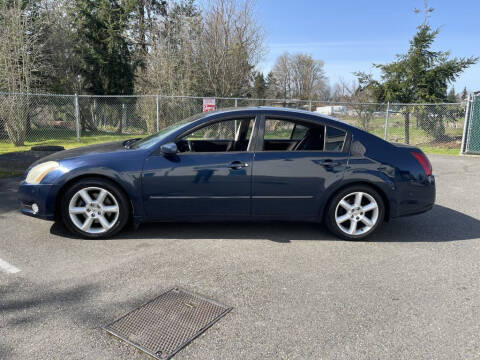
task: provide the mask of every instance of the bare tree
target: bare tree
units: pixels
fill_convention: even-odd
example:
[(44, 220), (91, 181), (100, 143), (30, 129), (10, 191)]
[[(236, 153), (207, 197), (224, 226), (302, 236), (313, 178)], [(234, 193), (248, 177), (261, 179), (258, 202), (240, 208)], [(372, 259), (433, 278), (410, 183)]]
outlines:
[(233, 0), (212, 0), (204, 11), (204, 17), (200, 41), (197, 45), (198, 62), (200, 74), (203, 80), (200, 85), (207, 94), (218, 96), (240, 96), (245, 95), (249, 88), (253, 68), (257, 65), (264, 53), (263, 38), (263, 32), (257, 23), (254, 16), (252, 1), (248, 0), (237, 1)]
[(379, 105), (374, 102), (375, 98), (371, 90), (368, 86), (367, 78), (357, 75), (358, 79), (347, 82), (342, 79), (340, 79), (336, 86), (337, 90), (342, 92), (342, 96), (340, 101), (350, 102), (350, 105), (355, 113), (358, 122), (358, 126), (364, 130), (368, 131), (370, 123), (373, 118), (375, 112), (379, 110)]
[(323, 61), (313, 59), (311, 55), (299, 53), (293, 56), (291, 61), (292, 67), (292, 76), (294, 97), (305, 100), (310, 100), (317, 99), (322, 97), (322, 92), (326, 90), (326, 77), (323, 68), (324, 64)]
[(328, 94), (328, 87), (325, 74), (323, 67), (324, 65), (323, 61), (314, 59), (308, 54), (299, 53), (292, 55), (287, 52), (278, 57), (273, 69), (273, 73), (280, 92), (284, 98), (295, 98), (305, 100), (315, 100), (324, 99)]
[(278, 87), (278, 93), (280, 93), (284, 99), (292, 98), (292, 92), (291, 88), (292, 82), (292, 64), (291, 55), (287, 52), (278, 57), (274, 66), (273, 70), (273, 74), (276, 86)]
[(340, 79), (333, 85), (332, 92), (332, 94), (330, 100), (340, 102), (346, 102), (351, 100), (352, 89), (356, 88), (357, 86), (356, 82), (355, 81), (349, 82), (342, 78), (338, 78)]
[[(0, 90), (15, 93), (30, 93), (34, 86), (35, 76), (39, 69), (39, 58), (38, 35), (33, 29), (33, 21), (34, 17), (29, 14), (30, 10), (23, 0), (0, 1), (0, 80)], [(7, 96), (0, 103), (0, 121), (3, 121), (10, 140), (17, 146), (23, 146), (25, 139), (28, 116), (28, 97), (22, 96), (17, 97)]]

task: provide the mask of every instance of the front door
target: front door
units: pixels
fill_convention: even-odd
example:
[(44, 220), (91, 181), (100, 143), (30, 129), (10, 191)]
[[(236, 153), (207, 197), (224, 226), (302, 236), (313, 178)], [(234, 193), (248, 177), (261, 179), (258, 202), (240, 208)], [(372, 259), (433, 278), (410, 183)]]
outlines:
[(217, 121), (186, 135), (177, 141), (179, 152), (177, 156), (167, 157), (160, 155), (153, 155), (147, 159), (144, 166), (143, 183), (145, 209), (148, 217), (158, 219), (178, 218), (188, 216), (185, 220), (192, 220), (192, 216), (217, 218), (246, 216), (250, 216), (251, 178), (252, 170), (253, 152), (248, 151), (250, 137), (252, 133), (253, 119), (230, 119)]

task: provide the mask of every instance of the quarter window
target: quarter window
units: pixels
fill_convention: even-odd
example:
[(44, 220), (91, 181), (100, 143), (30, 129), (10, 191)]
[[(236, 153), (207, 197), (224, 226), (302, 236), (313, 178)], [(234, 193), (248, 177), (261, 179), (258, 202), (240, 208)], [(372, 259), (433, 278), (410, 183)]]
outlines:
[(343, 130), (336, 128), (328, 126), (326, 128), (326, 132), (325, 151), (332, 152), (341, 152), (343, 149), (346, 136), (346, 132)]

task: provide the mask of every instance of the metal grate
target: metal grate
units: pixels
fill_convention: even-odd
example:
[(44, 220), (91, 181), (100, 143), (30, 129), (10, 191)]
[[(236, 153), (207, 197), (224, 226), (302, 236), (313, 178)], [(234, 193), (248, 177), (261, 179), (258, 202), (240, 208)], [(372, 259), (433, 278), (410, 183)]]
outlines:
[(232, 308), (179, 288), (174, 288), (169, 290), (147, 303), (139, 307), (108, 325), (104, 329), (111, 334), (127, 342), (150, 355), (158, 359), (164, 360), (169, 359), (189, 343), (205, 331), (217, 321), (229, 312)]

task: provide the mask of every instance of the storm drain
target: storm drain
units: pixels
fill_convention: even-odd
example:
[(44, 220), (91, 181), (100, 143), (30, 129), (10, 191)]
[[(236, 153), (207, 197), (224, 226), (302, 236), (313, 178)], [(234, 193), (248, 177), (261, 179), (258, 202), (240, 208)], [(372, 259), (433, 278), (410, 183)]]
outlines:
[(194, 339), (204, 332), (218, 320), (229, 312), (232, 308), (179, 288), (174, 288), (169, 290), (147, 303), (139, 307), (108, 325), (104, 329), (111, 334), (127, 342), (150, 355), (161, 360), (169, 359)]

